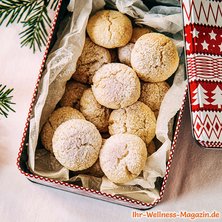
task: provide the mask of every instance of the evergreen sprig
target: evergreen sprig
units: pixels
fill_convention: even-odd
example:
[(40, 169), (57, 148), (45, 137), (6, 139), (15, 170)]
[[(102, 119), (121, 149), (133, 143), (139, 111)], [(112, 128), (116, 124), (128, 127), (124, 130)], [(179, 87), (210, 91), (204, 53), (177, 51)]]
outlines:
[(9, 111), (11, 111), (15, 112), (15, 110), (11, 108), (11, 105), (13, 105), (16, 104), (11, 101), (12, 100), (11, 91), (12, 93), (13, 89), (6, 89), (6, 86), (3, 86), (1, 83), (0, 86), (0, 115), (2, 115), (6, 117), (7, 119)]
[(23, 24), (24, 31), (20, 32), (21, 44), (23, 46), (29, 46), (35, 52), (37, 47), (41, 52), (42, 46), (46, 45), (48, 34), (46, 29), (51, 28), (51, 20), (48, 14), (48, 8), (55, 10), (58, 4), (59, 0), (0, 0), (0, 26), (6, 21), (6, 26), (15, 22)]
[(22, 46), (27, 46), (28, 44), (31, 49), (32, 47), (34, 52), (36, 49), (36, 44), (38, 47), (40, 51), (42, 46), (42, 45), (46, 45), (47, 37), (47, 33), (46, 26), (51, 26), (51, 21), (47, 13), (47, 9), (45, 5), (44, 4), (43, 6), (41, 1), (33, 3), (35, 4), (35, 5), (31, 12), (30, 16), (28, 16), (27, 20), (23, 21), (23, 25), (26, 29), (22, 32), (20, 34), (22, 40), (21, 43)]

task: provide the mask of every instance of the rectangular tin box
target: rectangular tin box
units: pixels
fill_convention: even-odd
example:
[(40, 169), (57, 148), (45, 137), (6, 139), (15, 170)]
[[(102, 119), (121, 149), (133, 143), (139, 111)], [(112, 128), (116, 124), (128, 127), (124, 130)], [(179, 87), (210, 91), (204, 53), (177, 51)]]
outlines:
[[(222, 3), (219, 1), (201, 0), (197, 1), (191, 0), (184, 0), (181, 4), (184, 21), (184, 37), (186, 44), (186, 55), (189, 96), (192, 120), (192, 126), (194, 138), (204, 147), (222, 147), (221, 137), (222, 127), (222, 58), (220, 57), (222, 52)], [(165, 188), (176, 144), (181, 123), (186, 95), (185, 93), (183, 102), (177, 116), (174, 131), (174, 136), (167, 165), (166, 172), (160, 191), (160, 198), (152, 203), (147, 203), (119, 196), (103, 193), (99, 191), (52, 179), (35, 175), (28, 170), (26, 163), (28, 158), (27, 153), (27, 146), (30, 116), (36, 99), (39, 83), (41, 78), (48, 53), (55, 41), (55, 34), (57, 30), (59, 22), (63, 16), (67, 6), (68, 2), (60, 0), (55, 14), (46, 49), (41, 66), (33, 96), (21, 143), (17, 160), (17, 165), (21, 173), (26, 177), (33, 182), (82, 195), (100, 199), (138, 209), (148, 209), (153, 207), (161, 201)], [(211, 96), (212, 100), (209, 99)]]

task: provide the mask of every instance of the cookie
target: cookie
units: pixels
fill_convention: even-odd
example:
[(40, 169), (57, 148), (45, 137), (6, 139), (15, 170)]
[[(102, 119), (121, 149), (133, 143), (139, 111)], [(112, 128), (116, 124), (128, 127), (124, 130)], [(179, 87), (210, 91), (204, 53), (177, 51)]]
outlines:
[(111, 110), (103, 106), (98, 103), (94, 96), (91, 88), (86, 90), (85, 90), (80, 101), (80, 110), (86, 119), (94, 124), (100, 132), (107, 132), (108, 130), (108, 122)]
[(93, 78), (93, 82), (92, 89), (94, 95), (97, 101), (102, 105), (108, 108), (117, 109), (125, 107), (131, 105), (137, 101), (140, 96), (140, 82), (134, 70), (126, 65), (118, 63), (111, 63), (103, 66), (97, 71)]
[(146, 27), (147, 28), (143, 27), (134, 27), (133, 29), (132, 36), (130, 41), (131, 43), (135, 43), (141, 36), (145, 34), (153, 32), (152, 31), (152, 30)]
[(109, 50), (97, 45), (94, 43), (88, 38), (86, 38), (84, 47), (82, 53), (77, 62), (76, 72), (73, 74), (72, 78), (80, 82), (85, 83), (92, 83), (92, 80), (93, 76), (98, 69), (103, 65), (111, 62), (111, 56), (109, 52)]
[(121, 63), (123, 63), (129, 66), (131, 66), (131, 53), (134, 46), (134, 43), (128, 43), (128, 44), (122, 47), (118, 48), (118, 57)]
[(43, 127), (40, 135), (42, 143), (45, 148), (46, 149), (52, 152), (52, 139), (55, 131), (59, 125), (68, 120), (73, 119), (85, 119), (83, 115), (77, 110), (70, 107), (63, 107), (56, 110), (52, 113), (47, 121), (44, 125)]
[(130, 19), (125, 15), (117, 11), (111, 10), (101, 10), (103, 11), (98, 11), (96, 14), (89, 18), (88, 24), (87, 27), (87, 32), (92, 41), (101, 46), (107, 48), (113, 48), (120, 47), (125, 45), (130, 41), (132, 34), (132, 25)]
[(157, 83), (146, 83), (142, 84), (141, 95), (139, 100), (144, 103), (151, 108), (152, 111), (157, 112), (159, 111), (161, 104), (165, 95), (169, 89), (171, 87), (165, 82), (159, 82)]
[(86, 88), (87, 90), (87, 86), (83, 84), (73, 81), (68, 81), (66, 85), (65, 93), (64, 94), (59, 103), (61, 107), (70, 106), (68, 107), (73, 107), (77, 109), (81, 108), (80, 107), (79, 103), (83, 93)]
[(177, 50), (175, 45), (171, 39), (162, 34), (156, 33), (149, 33), (140, 37), (136, 42), (131, 54), (131, 64), (133, 68), (136, 72), (139, 78), (147, 82), (159, 82), (164, 81), (170, 77), (176, 70), (179, 64), (179, 58)]
[(91, 122), (81, 119), (73, 119), (67, 121), (63, 123), (56, 129), (52, 140), (53, 150), (55, 157), (60, 163), (62, 165), (68, 169), (72, 171), (77, 171), (86, 169), (90, 167), (95, 163), (98, 158), (102, 143), (102, 138), (99, 132), (95, 126)]
[(104, 145), (103, 145), (99, 155), (100, 163), (102, 170), (109, 180), (115, 183), (125, 183), (137, 177), (145, 166), (146, 161), (147, 157), (147, 151), (145, 143), (138, 136), (130, 134), (116, 134), (105, 141)]
[(112, 111), (109, 121), (109, 131), (110, 135), (118, 134), (123, 133), (127, 133), (134, 134), (140, 137), (148, 146), (150, 142), (151, 142), (155, 135), (156, 125), (156, 120), (155, 116), (153, 112), (148, 106), (143, 103), (139, 101), (132, 105), (125, 108), (120, 109)]

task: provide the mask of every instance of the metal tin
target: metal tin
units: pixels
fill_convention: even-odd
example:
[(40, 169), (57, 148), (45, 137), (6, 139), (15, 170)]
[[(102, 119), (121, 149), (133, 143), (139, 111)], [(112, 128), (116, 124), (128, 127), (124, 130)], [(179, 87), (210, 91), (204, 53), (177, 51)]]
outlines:
[(184, 23), (184, 33), (186, 44), (186, 51), (187, 73), (189, 84), (189, 95), (192, 125), (193, 135), (196, 141), (202, 146), (206, 148), (222, 148), (222, 2), (218, 0), (213, 1), (209, 0), (202, 0), (198, 1), (190, 0), (183, 0), (182, 4)]
[(39, 85), (42, 75), (47, 56), (52, 44), (54, 32), (57, 24), (57, 20), (61, 13), (60, 9), (65, 7), (67, 2), (60, 0), (55, 15), (53, 22), (53, 26), (51, 30), (49, 35), (49, 39), (47, 45), (42, 62), (40, 70), (34, 91), (34, 92), (28, 115), (26, 122), (20, 147), (17, 160), (17, 164), (18, 168), (23, 175), (28, 179), (33, 182), (70, 192), (99, 199), (114, 203), (119, 204), (138, 209), (148, 209), (153, 207), (159, 203), (163, 197), (163, 195), (168, 177), (170, 168), (172, 162), (174, 151), (176, 146), (177, 140), (182, 118), (184, 107), (185, 102), (187, 95), (187, 89), (184, 95), (184, 99), (178, 114), (175, 127), (174, 136), (166, 168), (166, 173), (163, 179), (162, 185), (160, 191), (160, 197), (152, 203), (148, 203), (128, 198), (121, 196), (113, 195), (95, 190), (83, 187), (65, 182), (60, 181), (41, 176), (36, 175), (29, 171), (27, 164), (28, 155), (27, 153), (28, 145), (27, 141), (29, 136), (29, 122), (31, 117), (31, 113), (35, 103), (38, 89)]

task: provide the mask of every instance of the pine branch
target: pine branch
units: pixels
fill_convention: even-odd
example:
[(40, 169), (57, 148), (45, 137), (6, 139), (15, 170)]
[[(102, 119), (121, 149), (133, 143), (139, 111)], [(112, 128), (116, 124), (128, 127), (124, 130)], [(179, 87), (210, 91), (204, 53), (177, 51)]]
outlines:
[(20, 32), (21, 44), (23, 46), (28, 46), (35, 52), (37, 48), (41, 51), (42, 47), (46, 45), (48, 34), (47, 30), (51, 27), (51, 20), (48, 15), (47, 7), (50, 6), (51, 9), (55, 10), (58, 4), (59, 0), (0, 0), (0, 25), (6, 22), (6, 26), (15, 22), (19, 23), (19, 22), (23, 24), (24, 31)]
[(58, 5), (59, 1), (60, 0), (56, 0), (52, 1), (50, 8), (54, 10), (55, 11)]
[(2, 84), (0, 84), (0, 115), (2, 115), (6, 117), (7, 119), (8, 115), (8, 112), (11, 111), (15, 112), (15, 110), (11, 108), (11, 105), (13, 105), (16, 104), (11, 101), (12, 97), (11, 95), (10, 95), (13, 90), (14, 89), (6, 89), (6, 86), (2, 86)]
[(36, 46), (41, 51), (42, 46), (45, 46), (48, 38), (47, 27), (51, 27), (51, 20), (48, 15), (47, 9), (47, 5), (44, 4), (44, 1), (38, 1), (40, 2), (36, 2), (36, 4), (30, 15), (27, 19), (26, 21), (22, 22), (23, 23), (23, 27), (27, 29), (23, 30), (20, 34), (22, 40), (21, 43), (22, 46), (28, 46), (33, 49), (34, 53), (36, 50)]
[(0, 25), (6, 20), (8, 19), (6, 26), (13, 23), (14, 22), (20, 22), (24, 15), (29, 13), (32, 9), (33, 4), (34, 6), (35, 1), (23, 0), (1, 0), (0, 3)]

